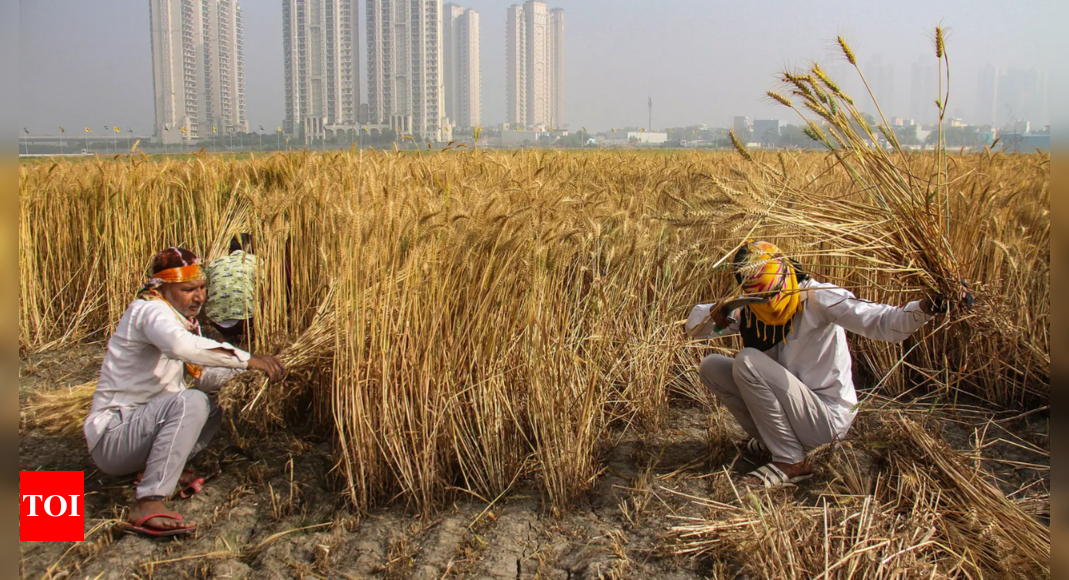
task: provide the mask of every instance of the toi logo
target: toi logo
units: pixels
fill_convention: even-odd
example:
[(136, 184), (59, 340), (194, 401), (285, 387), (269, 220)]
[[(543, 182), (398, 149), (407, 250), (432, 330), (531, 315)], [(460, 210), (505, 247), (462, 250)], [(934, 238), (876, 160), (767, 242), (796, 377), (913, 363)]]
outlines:
[(84, 541), (84, 473), (80, 471), (20, 471), (20, 541)]

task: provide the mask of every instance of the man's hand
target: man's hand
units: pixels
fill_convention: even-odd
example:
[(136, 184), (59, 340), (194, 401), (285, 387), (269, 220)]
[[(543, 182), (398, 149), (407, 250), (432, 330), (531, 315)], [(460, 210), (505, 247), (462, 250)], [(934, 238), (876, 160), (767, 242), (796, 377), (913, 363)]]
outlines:
[(715, 305), (712, 310), (711, 315), (713, 322), (718, 330), (722, 330), (726, 329), (730, 326), (730, 322), (720, 306), (721, 305)]
[(248, 369), (261, 371), (268, 375), (271, 381), (280, 381), (285, 375), (285, 369), (282, 363), (274, 357), (266, 355), (252, 354), (250, 358), (247, 362)]
[[(944, 296), (940, 295), (921, 300), (921, 307), (924, 312), (931, 316), (948, 313), (949, 309), (948, 302)], [(961, 283), (962, 287), (959, 291), (955, 301), (961, 311), (970, 311), (976, 302), (966, 282), (962, 279)]]

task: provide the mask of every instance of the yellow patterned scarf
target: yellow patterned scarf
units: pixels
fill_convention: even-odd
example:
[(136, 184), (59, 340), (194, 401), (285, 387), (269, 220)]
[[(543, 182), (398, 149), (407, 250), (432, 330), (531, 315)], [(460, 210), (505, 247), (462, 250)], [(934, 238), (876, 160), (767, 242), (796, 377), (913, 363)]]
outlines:
[(751, 346), (765, 351), (783, 340), (791, 330), (793, 318), (802, 307), (798, 276), (793, 262), (786, 257), (779, 248), (767, 241), (748, 242), (735, 258), (736, 276), (745, 295), (767, 298), (769, 303), (748, 306), (743, 318), (741, 332), (745, 346)]
[(793, 266), (777, 246), (767, 242), (760, 241), (749, 243), (746, 261), (740, 268), (743, 277), (742, 286), (743, 292), (748, 296), (769, 297), (769, 305), (753, 305), (749, 308), (761, 322), (770, 325), (783, 325), (792, 319), (801, 306), (797, 277)]

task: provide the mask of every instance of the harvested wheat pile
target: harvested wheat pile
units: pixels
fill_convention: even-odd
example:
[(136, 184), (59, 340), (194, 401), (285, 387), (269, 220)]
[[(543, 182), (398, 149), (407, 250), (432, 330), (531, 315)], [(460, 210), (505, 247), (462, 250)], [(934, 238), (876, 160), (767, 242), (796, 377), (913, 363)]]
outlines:
[(20, 428), (36, 428), (47, 434), (70, 437), (81, 435), (84, 421), (90, 410), (97, 381), (93, 380), (86, 383), (65, 388), (42, 391), (34, 394), (26, 405), (20, 409)]
[(708, 509), (708, 517), (689, 520), (671, 529), (669, 549), (676, 553), (736, 561), (745, 572), (764, 578), (1049, 578), (1050, 530), (1021, 508), (1024, 504), (1011, 501), (965, 458), (928, 433), (922, 425), (893, 410), (865, 414), (854, 435), (843, 449), (826, 450), (822, 476), (829, 483), (811, 493), (816, 499), (807, 502), (785, 492), (766, 493), (733, 486), (726, 476), (719, 481), (721, 501), (694, 499)]

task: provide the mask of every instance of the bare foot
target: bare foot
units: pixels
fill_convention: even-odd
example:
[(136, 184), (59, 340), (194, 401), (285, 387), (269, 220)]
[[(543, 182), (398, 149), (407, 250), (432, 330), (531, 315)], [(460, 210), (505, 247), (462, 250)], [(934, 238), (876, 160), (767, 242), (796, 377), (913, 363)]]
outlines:
[[(143, 500), (137, 500), (128, 513), (127, 520), (130, 524), (135, 524), (144, 516), (156, 513), (167, 513), (176, 514), (167, 508), (162, 500), (145, 499)], [(195, 523), (189, 521), (158, 517), (152, 517), (141, 525), (150, 529), (161, 530), (187, 529), (196, 527)]]

